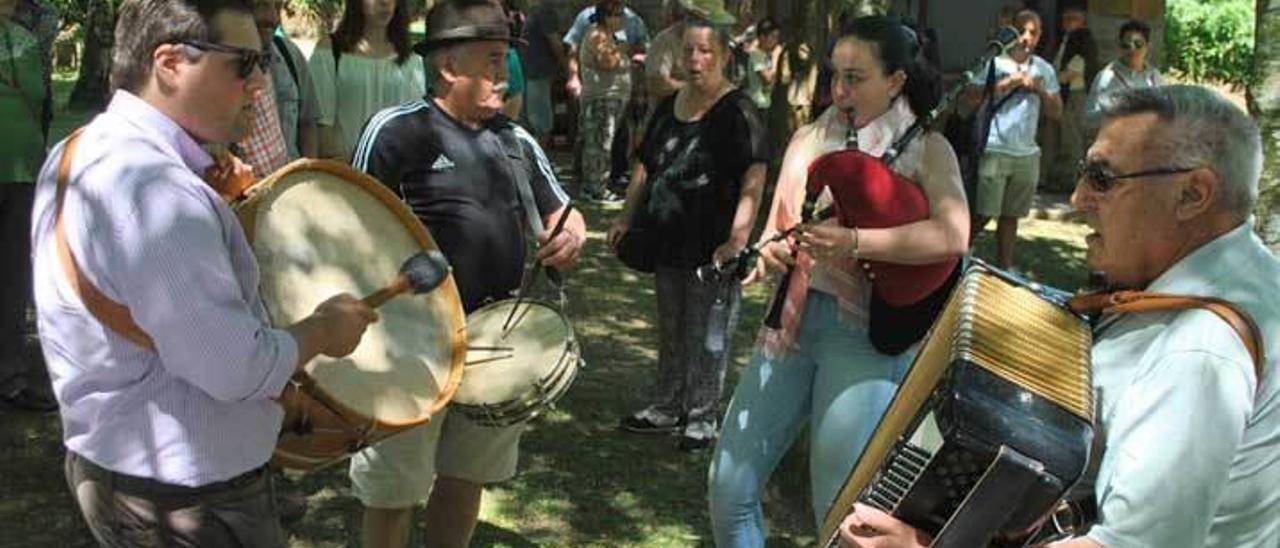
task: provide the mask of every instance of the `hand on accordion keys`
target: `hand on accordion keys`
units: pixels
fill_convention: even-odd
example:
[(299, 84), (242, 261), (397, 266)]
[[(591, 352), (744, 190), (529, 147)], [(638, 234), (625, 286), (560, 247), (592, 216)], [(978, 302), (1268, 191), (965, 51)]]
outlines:
[(844, 548), (904, 548), (927, 547), (932, 541), (928, 535), (914, 528), (889, 514), (875, 508), (860, 503), (855, 505), (851, 513), (844, 519), (839, 528), (839, 547)]

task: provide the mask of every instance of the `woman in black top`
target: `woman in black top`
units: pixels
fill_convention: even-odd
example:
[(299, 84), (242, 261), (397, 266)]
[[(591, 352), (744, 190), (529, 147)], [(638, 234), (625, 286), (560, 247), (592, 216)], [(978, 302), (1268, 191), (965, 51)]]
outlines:
[(623, 211), (608, 232), (610, 245), (614, 247), (639, 214), (647, 217), (647, 225), (655, 227), (660, 241), (655, 274), (658, 305), (659, 348), (657, 384), (651, 405), (622, 420), (622, 427), (635, 432), (668, 432), (681, 429), (681, 448), (696, 449), (709, 446), (717, 430), (717, 403), (721, 394), (731, 335), (737, 319), (742, 290), (736, 279), (701, 282), (695, 272), (699, 265), (726, 262), (746, 246), (763, 191), (767, 158), (764, 133), (759, 115), (747, 94), (737, 89), (728, 75), (733, 55), (724, 21), (733, 19), (722, 13), (714, 23), (695, 17), (688, 22), (683, 39), (688, 85), (659, 103), (646, 131)]

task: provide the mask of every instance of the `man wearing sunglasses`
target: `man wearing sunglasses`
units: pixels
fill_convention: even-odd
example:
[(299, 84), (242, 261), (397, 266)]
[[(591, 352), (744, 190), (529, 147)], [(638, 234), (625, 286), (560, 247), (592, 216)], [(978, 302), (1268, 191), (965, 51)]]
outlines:
[(1149, 62), (1150, 48), (1150, 28), (1142, 21), (1130, 20), (1121, 26), (1118, 35), (1119, 54), (1117, 58), (1105, 66), (1096, 76), (1091, 87), (1086, 106), (1087, 124), (1091, 133), (1096, 133), (1100, 118), (1100, 98), (1111, 91), (1159, 86), (1164, 85), (1165, 81), (1159, 70)]
[(107, 110), (53, 150), (38, 179), (33, 220), (33, 253), (35, 293), (42, 346), (62, 415), (68, 484), (96, 541), (105, 546), (285, 546), (264, 465), (275, 447), (283, 412), (275, 401), (295, 371), (318, 354), (340, 357), (352, 352), (375, 313), (349, 294), (332, 297), (299, 324), (272, 329), (257, 291), (258, 267), (240, 224), (214, 187), (200, 176), (215, 163), (203, 147), (234, 142), (248, 131), (254, 95), (262, 92), (266, 64), (248, 0), (124, 0), (119, 11), (111, 79), (115, 91)]
[[(1253, 232), (1252, 212), (1263, 162), (1259, 129), (1248, 115), (1212, 90), (1187, 85), (1124, 90), (1102, 99), (1103, 126), (1090, 151), (1071, 200), (1093, 231), (1087, 238), (1089, 265), (1117, 287), (1228, 300), (1243, 309), (1259, 327), (1262, 366), (1259, 374), (1241, 336), (1215, 314), (1202, 310), (1104, 314), (1095, 325), (1092, 355), (1097, 427), (1088, 472), (1076, 491), (1091, 495), (1097, 506), (1097, 521), (1080, 536), (1050, 545), (1057, 547), (1274, 547), (1280, 543), (1280, 390), (1280, 263)], [(859, 505), (841, 527), (844, 546), (916, 546), (926, 541), (923, 535), (883, 513)]]

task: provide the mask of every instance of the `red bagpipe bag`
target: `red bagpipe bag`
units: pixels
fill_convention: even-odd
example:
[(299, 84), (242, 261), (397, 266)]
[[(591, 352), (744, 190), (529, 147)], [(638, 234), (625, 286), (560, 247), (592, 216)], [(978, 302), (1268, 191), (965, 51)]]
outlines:
[[(832, 191), (834, 214), (841, 226), (864, 228), (890, 228), (928, 219), (930, 214), (928, 198), (916, 183), (896, 173), (882, 160), (854, 148), (825, 154), (810, 164), (807, 181), (807, 195), (816, 196), (824, 187)], [(896, 355), (923, 337), (942, 308), (958, 277), (960, 257), (954, 257), (935, 264), (910, 265), (871, 260), (858, 260), (872, 284), (872, 299), (870, 305), (869, 335), (874, 346), (883, 353)]]
[[(890, 228), (928, 219), (930, 214), (928, 198), (919, 186), (907, 178), (894, 172), (884, 161), (858, 150), (851, 149), (829, 153), (818, 158), (809, 167), (807, 189), (811, 194), (827, 187), (832, 192), (834, 212), (841, 226), (864, 228)], [(958, 256), (938, 263), (923, 265), (907, 265), (860, 259), (860, 264), (868, 271), (875, 294), (892, 306), (905, 306), (917, 303), (944, 285), (960, 261)]]

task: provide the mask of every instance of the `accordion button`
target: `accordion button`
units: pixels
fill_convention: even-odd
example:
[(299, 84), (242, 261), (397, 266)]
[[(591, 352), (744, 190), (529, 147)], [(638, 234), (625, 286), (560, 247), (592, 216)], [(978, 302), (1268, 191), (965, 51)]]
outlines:
[(876, 278), (876, 276), (874, 272), (870, 273), (868, 273), (867, 278), (871, 280), (875, 280)]

